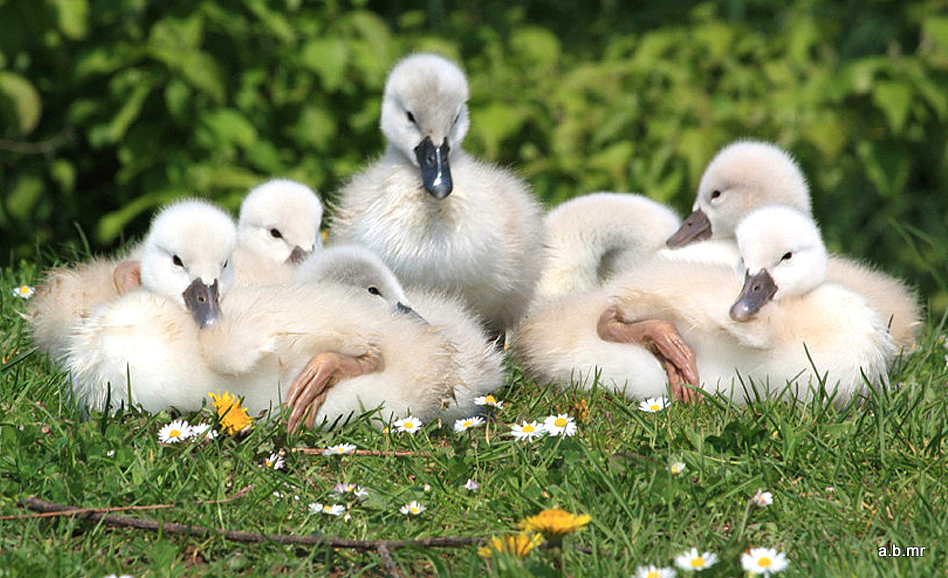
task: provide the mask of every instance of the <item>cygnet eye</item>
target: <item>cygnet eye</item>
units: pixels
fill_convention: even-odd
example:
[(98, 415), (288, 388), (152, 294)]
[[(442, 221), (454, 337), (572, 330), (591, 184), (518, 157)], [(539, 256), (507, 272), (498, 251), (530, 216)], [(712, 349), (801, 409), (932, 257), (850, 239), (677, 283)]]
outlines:
[(181, 259), (176, 255), (173, 255), (173, 256), (172, 260), (174, 265), (178, 267), (183, 267), (183, 263)]
[(792, 252), (788, 252), (784, 254), (781, 259), (783, 261), (789, 260), (793, 257)]
[(271, 236), (278, 239), (282, 238), (282, 234), (281, 233), (278, 229), (274, 228), (273, 227), (270, 231)]
[(369, 286), (367, 290), (368, 290), (369, 293), (373, 295), (380, 296), (381, 294), (378, 288), (374, 286)]
[(412, 113), (413, 112), (407, 111), (407, 119), (412, 123), (416, 123), (416, 119)]
[(721, 196), (721, 194), (722, 194), (720, 190), (713, 190), (710, 196), (711, 199), (715, 199)]

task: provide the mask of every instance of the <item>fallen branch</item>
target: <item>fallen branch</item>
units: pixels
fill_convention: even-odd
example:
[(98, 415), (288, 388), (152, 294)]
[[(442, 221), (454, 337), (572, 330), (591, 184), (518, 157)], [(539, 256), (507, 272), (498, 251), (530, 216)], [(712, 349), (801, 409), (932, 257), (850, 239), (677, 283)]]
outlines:
[[(121, 511), (141, 511), (167, 509), (177, 506), (174, 504), (152, 504), (150, 505), (124, 506), (99, 508), (73, 508), (65, 507), (65, 509), (53, 511), (45, 511), (33, 514), (0, 516), (0, 521), (27, 519), (68, 516), (73, 516), (90, 513), (105, 513)], [(240, 498), (252, 489), (254, 485), (250, 485), (243, 488), (231, 496), (223, 499), (198, 501), (197, 504), (217, 504), (230, 502)]]
[(77, 517), (111, 526), (141, 529), (164, 533), (202, 538), (218, 536), (230, 541), (249, 543), (274, 542), (279, 544), (325, 546), (363, 550), (377, 550), (384, 558), (381, 548), (388, 550), (409, 547), (467, 547), (481, 542), (481, 538), (471, 537), (426, 538), (409, 540), (365, 540), (347, 539), (329, 536), (273, 534), (227, 530), (220, 528), (209, 528), (178, 523), (149, 520), (81, 509), (73, 506), (58, 504), (30, 496), (19, 502), (22, 507), (39, 512), (54, 512)]

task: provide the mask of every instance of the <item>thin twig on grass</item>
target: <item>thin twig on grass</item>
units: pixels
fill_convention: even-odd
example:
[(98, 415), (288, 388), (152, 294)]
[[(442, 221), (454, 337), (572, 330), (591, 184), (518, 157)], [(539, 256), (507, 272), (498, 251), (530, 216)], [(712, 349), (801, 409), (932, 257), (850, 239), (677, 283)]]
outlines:
[[(410, 457), (414, 456), (425, 457), (428, 455), (415, 452), (404, 450), (392, 450), (388, 451), (382, 450), (367, 450), (357, 449), (350, 452), (350, 455), (385, 457)], [(290, 451), (311, 455), (323, 455), (329, 448), (294, 448)]]
[(29, 497), (19, 502), (22, 507), (39, 512), (58, 512), (111, 526), (133, 528), (172, 534), (204, 538), (216, 535), (230, 541), (249, 543), (274, 542), (279, 544), (325, 546), (363, 550), (377, 550), (381, 547), (388, 549), (411, 547), (449, 548), (470, 546), (481, 542), (482, 538), (472, 537), (443, 537), (406, 540), (365, 540), (347, 539), (329, 536), (274, 534), (228, 530), (221, 528), (209, 528), (178, 523), (149, 520), (92, 511), (67, 505), (58, 504), (34, 497)]
[[(73, 516), (90, 513), (105, 513), (121, 511), (141, 511), (167, 509), (173, 508), (177, 506), (176, 504), (153, 504), (149, 505), (123, 506), (115, 507), (93, 508), (68, 508), (61, 510), (21, 515), (14, 515), (0, 516), (1, 521), (12, 520), (42, 518), (64, 516)], [(230, 502), (240, 498), (252, 489), (254, 485), (248, 485), (229, 497), (215, 500), (206, 500), (198, 501), (197, 504), (217, 504)]]

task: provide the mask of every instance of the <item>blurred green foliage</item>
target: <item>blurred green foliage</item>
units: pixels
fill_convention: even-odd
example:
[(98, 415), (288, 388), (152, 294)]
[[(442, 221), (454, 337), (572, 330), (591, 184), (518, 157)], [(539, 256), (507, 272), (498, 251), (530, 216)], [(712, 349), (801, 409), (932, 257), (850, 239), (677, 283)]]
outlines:
[(472, 129), (466, 145), (473, 153), (517, 169), (548, 205), (593, 190), (636, 191), (687, 211), (703, 168), (718, 148), (740, 137), (772, 140), (794, 153), (813, 185), (814, 209), (832, 249), (867, 259), (915, 283), (937, 313), (948, 304), (948, 1), (903, 2), (892, 0), (797, 0), (787, 3), (752, 0), (623, 3), (618, 1), (514, 0), (476, 3), (345, 0), (306, 2), (299, 0), (163, 1), (123, 0), (0, 0), (0, 239), (3, 263), (37, 254), (37, 245), (80, 242), (76, 227), (89, 232), (93, 248), (107, 248), (141, 232), (153, 207), (180, 196), (197, 194), (236, 209), (243, 192), (270, 175), (304, 181), (327, 195), (383, 148), (378, 122), (380, 94), (388, 67), (410, 51), (434, 50), (462, 62), (471, 80)]

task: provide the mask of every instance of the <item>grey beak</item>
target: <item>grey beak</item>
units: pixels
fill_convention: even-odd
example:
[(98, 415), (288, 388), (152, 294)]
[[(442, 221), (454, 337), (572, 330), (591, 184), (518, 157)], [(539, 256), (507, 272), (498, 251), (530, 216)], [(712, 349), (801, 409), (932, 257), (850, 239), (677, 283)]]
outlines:
[(401, 314), (405, 314), (413, 317), (427, 325), (428, 323), (423, 317), (410, 307), (399, 302), (397, 302), (395, 309), (396, 313)]
[(307, 251), (296, 245), (287, 260), (288, 263), (297, 264), (301, 263), (312, 251)]
[(426, 137), (414, 150), (421, 170), (423, 184), (426, 190), (437, 199), (441, 200), (451, 193), (453, 186), (448, 159), (448, 154), (450, 149), (446, 137), (441, 147), (436, 147), (430, 137)]
[(219, 302), (219, 287), (217, 279), (209, 287), (198, 278), (194, 280), (182, 294), (186, 305), (199, 327), (204, 328), (215, 323), (222, 316)]
[(742, 322), (747, 320), (755, 314), (772, 299), (778, 289), (773, 279), (766, 269), (762, 269), (761, 271), (753, 275), (746, 273), (743, 287), (737, 301), (730, 307), (730, 317), (736, 321)]
[(672, 248), (676, 248), (684, 246), (694, 242), (710, 238), (712, 234), (711, 224), (706, 214), (698, 208), (686, 218), (679, 228), (666, 242), (667, 247)]

